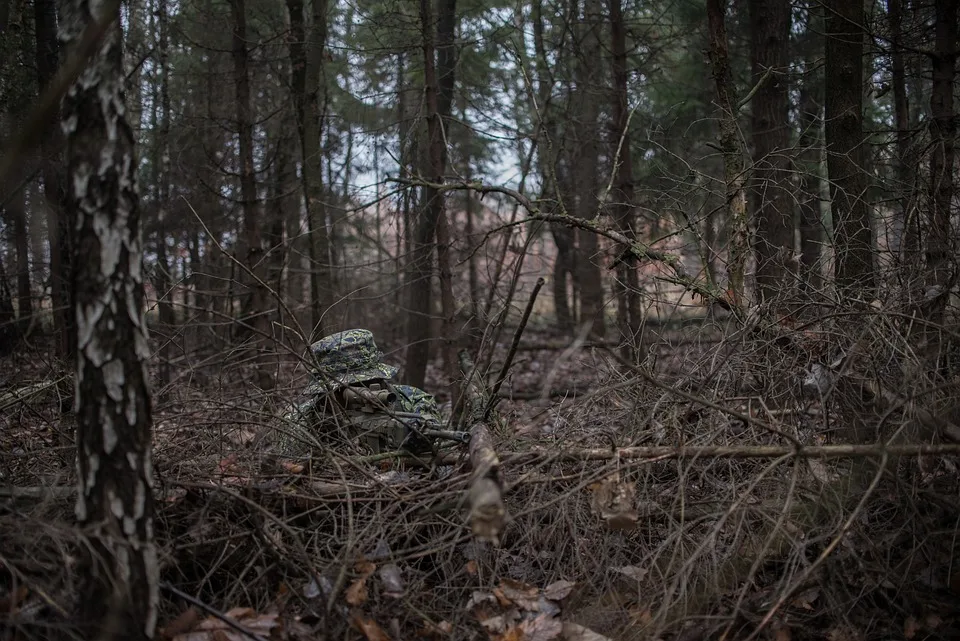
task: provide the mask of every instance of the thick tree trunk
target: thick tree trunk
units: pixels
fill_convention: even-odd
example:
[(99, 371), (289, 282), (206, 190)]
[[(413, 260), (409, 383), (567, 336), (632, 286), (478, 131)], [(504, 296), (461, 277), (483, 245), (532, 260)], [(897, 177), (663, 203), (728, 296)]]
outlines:
[(952, 250), (950, 217), (954, 188), (954, 139), (956, 135), (956, 123), (953, 98), (958, 44), (958, 0), (936, 0), (935, 5), (935, 37), (933, 61), (933, 82), (930, 102), (931, 116), (930, 198), (929, 225), (925, 250), (929, 285), (945, 287), (949, 279), (949, 264)]
[(241, 202), (243, 214), (243, 242), (246, 250), (245, 263), (252, 275), (246, 277), (251, 293), (244, 321), (250, 323), (254, 331), (253, 342), (257, 346), (258, 358), (263, 366), (258, 369), (258, 384), (265, 388), (272, 388), (273, 382), (268, 365), (269, 353), (270, 322), (267, 301), (267, 290), (263, 284), (267, 277), (263, 255), (260, 225), (261, 214), (257, 188), (253, 154), (253, 116), (251, 102), (250, 78), (245, 0), (229, 0), (233, 16), (232, 55), (233, 61), (239, 147)]
[[(538, 143), (537, 147), (539, 168), (543, 183), (543, 198), (549, 200), (559, 199), (559, 187), (557, 177), (557, 146), (559, 142), (556, 125), (552, 116), (552, 108), (549, 102), (553, 87), (551, 66), (548, 60), (544, 38), (543, 0), (536, 0), (532, 6), (533, 39), (538, 80), (537, 97)], [(553, 271), (552, 288), (557, 328), (565, 334), (573, 330), (574, 320), (568, 296), (568, 277), (572, 277), (574, 272), (574, 233), (572, 228), (552, 223), (549, 227), (557, 250)]]
[(29, 255), (30, 251), (26, 220), (26, 205), (25, 190), (20, 176), (15, 176), (13, 187), (14, 191), (4, 208), (8, 220), (12, 223), (17, 262), (16, 267), (18, 325), (21, 331), (26, 331), (32, 318), (33, 310)]
[(788, 109), (787, 51), (790, 27), (790, 0), (750, 0), (750, 16), (752, 83), (760, 83), (752, 102), (751, 126), (754, 149), (754, 167), (751, 190), (755, 220), (754, 250), (757, 263), (756, 273), (759, 299), (769, 300), (782, 295), (793, 283), (794, 223), (792, 198), (787, 187), (789, 183), (789, 158), (786, 151), (790, 144)]
[(746, 151), (738, 123), (738, 105), (729, 58), (727, 33), (725, 26), (726, 0), (707, 0), (707, 13), (710, 36), (709, 54), (717, 92), (717, 102), (720, 109), (719, 142), (723, 156), (725, 191), (725, 221), (728, 231), (729, 245), (727, 263), (728, 290), (737, 304), (743, 301), (745, 293), (744, 271), (749, 249), (745, 163)]
[(136, 185), (137, 164), (132, 130), (125, 119), (119, 5), (99, 0), (65, 0), (61, 6), (61, 38), (68, 56), (97, 18), (112, 21), (99, 51), (64, 99), (62, 124), (65, 132), (69, 192), (68, 207), (77, 222), (74, 284), (76, 301), (78, 497), (77, 518), (90, 537), (86, 572), (87, 588), (81, 592), (81, 616), (99, 638), (148, 639), (154, 635), (159, 601), (157, 556), (154, 542), (151, 455), (151, 411), (145, 363), (150, 354), (145, 323), (139, 201)]
[(169, 57), (169, 33), (167, 0), (158, 0), (156, 12), (159, 67), (159, 102), (154, 95), (152, 119), (157, 132), (154, 163), (157, 204), (157, 231), (156, 246), (158, 266), (155, 283), (159, 321), (163, 334), (160, 343), (159, 389), (163, 390), (171, 379), (170, 361), (177, 332), (171, 287), (172, 281), (170, 274), (171, 266), (166, 247), (167, 225), (167, 209), (172, 199), (172, 186), (170, 182), (170, 126)]
[[(425, 172), (433, 183), (442, 183), (447, 161), (447, 154), (442, 119), (451, 115), (454, 80), (455, 53), (453, 47), (456, 12), (456, 0), (442, 0), (439, 4), (439, 13), (435, 28), (430, 0), (421, 0), (420, 6), (424, 59), (424, 78), (426, 94), (426, 112), (429, 146), (429, 168)], [(410, 294), (405, 375), (413, 386), (423, 387), (430, 352), (432, 284), (432, 260), (440, 217), (445, 215), (443, 194), (437, 188), (423, 187), (422, 212), (414, 233), (411, 262), (408, 267), (408, 286)], [(445, 363), (456, 370), (455, 353), (452, 360), (445, 359)], [(454, 346), (445, 344), (445, 357), (448, 350), (453, 352)]]
[(823, 231), (820, 206), (820, 191), (821, 139), (823, 91), (822, 76), (818, 69), (821, 50), (822, 19), (818, 19), (819, 8), (810, 7), (803, 41), (804, 53), (804, 73), (799, 93), (799, 109), (798, 122), (800, 130), (798, 140), (798, 199), (799, 220), (801, 284), (810, 291), (819, 289), (822, 284), (821, 263)]
[(891, 37), (893, 41), (891, 45), (891, 81), (894, 98), (894, 115), (895, 119), (897, 159), (896, 170), (899, 207), (894, 214), (891, 248), (899, 257), (901, 266), (906, 267), (916, 264), (918, 259), (919, 239), (918, 217), (915, 211), (915, 156), (911, 153), (910, 132), (910, 108), (906, 85), (906, 73), (905, 56), (902, 45), (904, 35), (903, 24), (903, 0), (888, 0), (888, 15)]
[[(50, 261), (51, 300), (59, 356), (66, 362), (71, 362), (76, 352), (72, 292), (72, 268), (70, 262), (72, 251), (73, 221), (69, 218), (70, 212), (65, 206), (66, 194), (61, 160), (62, 134), (59, 124), (59, 115), (55, 115), (43, 130), (41, 138), (41, 168), (46, 206)], [(57, 12), (55, 0), (34, 0), (34, 9), (38, 86), (41, 94), (54, 78), (59, 66), (59, 47), (57, 39)]]
[[(599, 102), (597, 94), (602, 92), (602, 71), (599, 26), (602, 22), (600, 0), (585, 0), (584, 19), (580, 29), (577, 66), (575, 72), (577, 79), (577, 111), (575, 116), (576, 132), (573, 138), (576, 146), (574, 183), (576, 187), (576, 215), (583, 219), (591, 219), (599, 214), (598, 192), (599, 188)], [(595, 338), (605, 337), (604, 296), (602, 276), (600, 268), (597, 235), (577, 229), (578, 244), (577, 277), (580, 288), (581, 323), (591, 323), (590, 335)]]
[[(441, 145), (439, 149), (431, 145), (431, 163), (433, 176), (440, 182), (446, 171), (447, 158), (446, 145), (451, 129), (457, 55), (454, 43), (457, 24), (456, 0), (442, 0), (438, 4), (437, 43), (437, 70), (438, 96), (437, 105), (441, 135)], [(444, 199), (439, 199), (441, 210), (438, 217), (437, 236), (437, 255), (443, 320), (442, 337), (444, 369), (451, 402), (456, 404), (460, 396), (456, 307), (453, 293), (452, 248), (453, 236), (451, 232)]]
[[(636, 237), (634, 205), (634, 183), (631, 141), (629, 133), (630, 115), (628, 101), (628, 82), (626, 44), (626, 31), (621, 0), (609, 0), (613, 77), (614, 85), (613, 108), (614, 134), (611, 138), (612, 146), (612, 156), (618, 159), (617, 173), (612, 194), (616, 210), (614, 216), (620, 231), (631, 240)], [(617, 267), (620, 307), (618, 311), (620, 330), (634, 356), (641, 341), (642, 322), (639, 289), (639, 280), (636, 265), (633, 260), (626, 259), (619, 262)]]
[(320, 95), (322, 89), (323, 59), (327, 33), (327, 0), (312, 0), (312, 23), (306, 37), (303, 56), (304, 74), (299, 90), (294, 86), (302, 101), (301, 116), (301, 148), (303, 156), (303, 178), (307, 215), (309, 242), (312, 319), (314, 338), (320, 338), (332, 324), (328, 314), (334, 302), (333, 269), (323, 181), (323, 171), (321, 141), (322, 135), (322, 112), (324, 97)]
[(850, 295), (869, 300), (875, 290), (875, 272), (870, 214), (865, 201), (866, 180), (863, 171), (864, 140), (862, 106), (863, 82), (863, 38), (864, 10), (862, 1), (847, 0), (832, 4), (826, 8), (825, 33), (825, 138), (835, 242), (835, 275), (838, 286)]

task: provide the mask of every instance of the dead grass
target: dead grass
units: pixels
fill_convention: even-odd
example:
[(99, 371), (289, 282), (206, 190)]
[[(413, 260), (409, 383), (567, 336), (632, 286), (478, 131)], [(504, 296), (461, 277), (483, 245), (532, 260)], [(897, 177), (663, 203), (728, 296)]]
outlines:
[[(958, 480), (955, 459), (867, 461), (689, 459), (618, 461), (570, 461), (560, 454), (578, 448), (641, 445), (783, 445), (783, 433), (806, 444), (847, 441), (860, 420), (859, 434), (922, 434), (901, 408), (879, 409), (840, 385), (823, 397), (804, 396), (799, 383), (812, 354), (852, 348), (841, 327), (822, 324), (815, 333), (789, 332), (801, 345), (785, 348), (771, 329), (714, 340), (718, 328), (706, 326), (702, 343), (689, 327), (650, 346), (644, 369), (663, 385), (653, 384), (601, 349), (523, 353), (505, 387), (496, 436), (504, 465), (511, 521), (498, 547), (472, 540), (462, 503), (470, 471), (457, 461), (428, 470), (360, 461), (348, 449), (321, 453), (311, 461), (280, 461), (265, 454), (256, 436), (278, 425), (276, 418), (305, 382), (293, 359), (282, 361), (277, 387), (268, 393), (254, 389), (255, 374), (240, 352), (189, 376), (189, 361), (156, 404), (157, 538), (162, 553), (163, 619), (169, 623), (195, 601), (221, 613), (239, 605), (298, 618), (314, 638), (358, 638), (357, 616), (368, 617), (394, 638), (440, 637), (425, 630), (449, 629), (442, 639), (486, 638), (477, 609), (466, 607), (476, 593), (494, 593), (508, 580), (542, 588), (562, 579), (577, 584), (561, 604), (561, 618), (617, 639), (744, 639), (764, 623), (760, 638), (827, 639), (912, 638), (949, 638), (960, 630), (960, 573), (957, 569)], [(0, 627), (25, 639), (68, 637), (76, 628), (70, 614), (77, 594), (76, 557), (83, 540), (72, 524), (72, 468), (67, 462), (55, 386), (2, 412), (0, 470), (3, 487), (38, 488), (36, 495), (0, 501), (0, 596), (23, 594), (5, 607)], [(590, 505), (598, 483), (614, 473), (637, 489), (637, 528), (625, 531), (608, 530)], [(57, 376), (39, 347), (7, 360), (0, 393)], [(867, 346), (855, 372), (896, 385), (877, 363), (899, 343), (882, 323), (861, 332)], [(541, 390), (541, 399), (510, 400), (511, 393)], [(398, 569), (403, 591), (397, 592), (393, 568)]]

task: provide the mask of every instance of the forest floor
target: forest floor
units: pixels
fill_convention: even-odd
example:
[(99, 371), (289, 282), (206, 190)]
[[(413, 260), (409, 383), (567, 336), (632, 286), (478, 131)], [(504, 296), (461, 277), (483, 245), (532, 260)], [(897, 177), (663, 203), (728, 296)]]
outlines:
[[(181, 641), (240, 639), (424, 639), (573, 640), (825, 639), (847, 640), (960, 638), (960, 571), (957, 566), (958, 478), (955, 458), (907, 459), (862, 465), (845, 459), (806, 459), (790, 456), (751, 457), (598, 455), (618, 448), (783, 445), (785, 432), (806, 445), (844, 442), (846, 416), (800, 394), (803, 366), (770, 353), (771, 345), (719, 339), (719, 328), (697, 323), (652, 338), (639, 368), (613, 350), (528, 329), (503, 388), (493, 435), (502, 466), (509, 521), (496, 544), (475, 539), (465, 519), (464, 497), (471, 479), (464, 452), (456, 449), (428, 470), (335, 452), (311, 461), (281, 461), (263, 454), (261, 434), (272, 429), (306, 384), (307, 374), (292, 358), (280, 361), (276, 387), (268, 392), (256, 389), (257, 374), (241, 352), (204, 366), (199, 356), (181, 357), (171, 385), (159, 389), (154, 407), (157, 533), (161, 554), (162, 638)], [(77, 629), (69, 614), (77, 596), (80, 534), (73, 524), (73, 472), (69, 414), (59, 412), (64, 393), (47, 345), (37, 343), (0, 364), (0, 632), (14, 639), (72, 638)], [(629, 505), (611, 508), (610, 491), (626, 492)], [(499, 347), (491, 358), (491, 379), (507, 352)], [(440, 389), (438, 363), (430, 367), (428, 387)]]

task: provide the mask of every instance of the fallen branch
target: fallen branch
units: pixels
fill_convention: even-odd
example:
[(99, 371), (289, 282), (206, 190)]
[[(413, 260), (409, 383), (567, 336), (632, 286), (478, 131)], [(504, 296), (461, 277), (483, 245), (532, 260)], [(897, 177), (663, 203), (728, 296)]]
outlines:
[[(620, 448), (615, 450), (610, 448), (587, 448), (562, 451), (544, 450), (521, 452), (500, 452), (500, 458), (505, 461), (528, 465), (543, 460), (583, 461), (621, 459), (656, 461), (670, 459), (759, 459), (792, 456), (815, 459), (840, 458), (855, 458), (921, 456), (926, 457), (960, 455), (960, 444), (944, 444), (882, 445), (842, 445), (820, 446), (714, 446), (641, 446)], [(455, 464), (459, 460), (454, 453), (437, 460), (442, 464)]]
[(607, 460), (616, 458), (627, 459), (644, 459), (735, 458), (739, 459), (754, 458), (774, 458), (792, 455), (805, 458), (840, 458), (923, 456), (960, 455), (960, 444), (865, 445), (859, 444), (816, 446), (679, 446), (642, 446), (613, 449), (609, 448), (590, 448), (566, 451), (559, 454), (560, 460)]
[[(476, 538), (498, 544), (498, 536), (506, 524), (507, 512), (502, 496), (504, 481), (499, 457), (493, 446), (493, 440), (485, 417), (488, 405), (486, 395), (477, 381), (472, 379), (464, 393), (467, 404), (467, 414), (470, 425), (469, 430), (471, 437), (469, 448), (469, 458), (472, 472), (467, 494), (470, 527)], [(466, 351), (461, 351), (459, 355), (461, 372), (467, 381), (474, 367)]]

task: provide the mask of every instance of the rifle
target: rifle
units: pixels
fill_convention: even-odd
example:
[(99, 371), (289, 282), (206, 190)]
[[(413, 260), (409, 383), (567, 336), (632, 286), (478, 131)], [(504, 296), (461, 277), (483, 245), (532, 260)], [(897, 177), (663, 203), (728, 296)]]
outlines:
[(341, 388), (345, 405), (345, 409), (358, 409), (368, 411), (389, 408), (397, 399), (397, 394), (388, 389), (384, 390), (361, 387), (348, 387)]
[(444, 440), (464, 444), (469, 442), (470, 436), (468, 432), (445, 430), (440, 422), (423, 416), (415, 412), (409, 412), (392, 409), (398, 397), (397, 393), (389, 387), (385, 389), (374, 389), (362, 387), (344, 387), (339, 390), (342, 395), (345, 409), (373, 414), (378, 413), (390, 418), (374, 431), (381, 436), (393, 447), (401, 448), (405, 445), (419, 441), (424, 448), (430, 440)]

